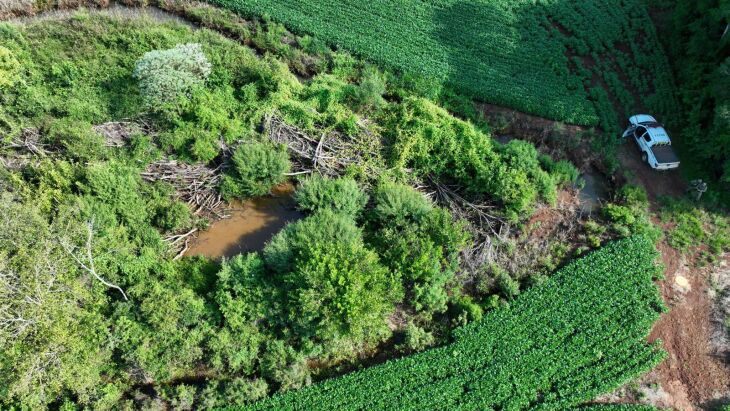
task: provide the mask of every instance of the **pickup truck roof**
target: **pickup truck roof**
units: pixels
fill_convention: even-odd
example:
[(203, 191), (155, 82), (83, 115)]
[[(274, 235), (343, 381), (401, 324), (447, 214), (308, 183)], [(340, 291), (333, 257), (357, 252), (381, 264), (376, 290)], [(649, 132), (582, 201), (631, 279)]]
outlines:
[(638, 124), (657, 123), (657, 121), (653, 116), (645, 114), (638, 114), (629, 118), (630, 123), (633, 124)]
[(651, 146), (662, 145), (670, 145), (671, 141), (665, 129), (661, 125), (653, 126), (647, 125), (647, 130), (652, 139)]

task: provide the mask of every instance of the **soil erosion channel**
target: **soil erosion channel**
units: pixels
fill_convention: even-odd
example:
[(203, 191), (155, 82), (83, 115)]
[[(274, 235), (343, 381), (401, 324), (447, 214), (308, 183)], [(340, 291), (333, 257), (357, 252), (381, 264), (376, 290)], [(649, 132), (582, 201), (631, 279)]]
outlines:
[(207, 230), (200, 233), (187, 252), (187, 256), (202, 255), (217, 259), (224, 257), (229, 258), (241, 253), (261, 250), (269, 240), (285, 226), (288, 222), (302, 218), (303, 214), (296, 210), (294, 201), (292, 196), (294, 188), (290, 185), (283, 185), (274, 189), (271, 195), (240, 202), (232, 202), (226, 213), (231, 217), (214, 222)]

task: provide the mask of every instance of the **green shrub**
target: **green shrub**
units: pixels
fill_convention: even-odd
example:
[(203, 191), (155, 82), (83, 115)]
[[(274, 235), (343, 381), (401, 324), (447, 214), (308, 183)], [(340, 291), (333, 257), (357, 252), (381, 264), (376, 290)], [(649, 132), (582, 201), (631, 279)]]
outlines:
[(384, 266), (380, 264), (377, 254), (357, 243), (328, 242), (318, 242), (299, 253), (291, 270), (280, 278), (286, 290), (285, 297), (289, 320), (299, 338), (321, 342), (327, 346), (331, 342), (345, 339), (357, 343), (378, 343), (390, 334), (385, 320), (394, 310), (394, 303), (401, 298), (399, 285)]
[(416, 311), (428, 314), (445, 311), (447, 307), (448, 297), (446, 286), (455, 276), (455, 267), (444, 257), (443, 249), (427, 236), (423, 235), (417, 227), (409, 226), (407, 228), (395, 229), (385, 229), (380, 233), (378, 241), (381, 245), (381, 252), (384, 261), (402, 281), (408, 292), (406, 301), (413, 305)]
[(478, 304), (468, 295), (461, 295), (455, 298), (452, 298), (449, 309), (451, 314), (450, 316), (455, 319), (454, 323), (462, 326), (472, 322), (479, 321), (482, 319), (484, 312), (483, 308)]
[(688, 200), (678, 200), (670, 198), (661, 198), (662, 207), (660, 214), (663, 221), (674, 223), (667, 235), (668, 244), (681, 251), (687, 251), (694, 247), (707, 244), (711, 253), (716, 255), (730, 249), (730, 219), (724, 213), (706, 209)]
[(272, 187), (286, 180), (284, 174), (290, 171), (290, 163), (285, 146), (262, 143), (249, 143), (240, 145), (236, 148), (232, 157), (232, 169), (224, 176), (221, 186), (221, 192), (227, 199), (260, 196), (268, 193)]
[(306, 211), (315, 212), (326, 209), (355, 218), (360, 214), (367, 202), (368, 196), (359, 187), (355, 180), (348, 178), (331, 179), (317, 175), (302, 180), (300, 185), (295, 193), (295, 199), (299, 208)]
[(402, 282), (408, 296), (407, 301), (419, 312), (429, 315), (446, 310), (448, 300), (447, 285), (453, 281), (458, 267), (458, 254), (467, 244), (469, 237), (463, 222), (454, 222), (450, 213), (446, 209), (435, 208), (417, 191), (405, 186), (387, 184), (378, 188), (375, 194), (375, 205), (371, 222), (376, 231), (370, 240), (380, 252), (384, 262)]
[(0, 91), (4, 88), (13, 86), (18, 78), (18, 73), (21, 66), (19, 62), (11, 51), (5, 47), (0, 46)]
[(266, 397), (268, 393), (268, 386), (265, 380), (260, 378), (256, 379), (240, 378), (235, 378), (224, 385), (223, 391), (220, 396), (213, 392), (202, 396), (204, 398), (218, 398), (213, 407), (236, 405), (240, 406)]
[(642, 234), (656, 241), (661, 237), (662, 233), (661, 229), (654, 224), (650, 219), (648, 198), (645, 191), (639, 187), (626, 185), (619, 190), (618, 200), (622, 204), (607, 204), (602, 210), (603, 215), (611, 225), (612, 230), (621, 237), (627, 237), (636, 234)]
[(154, 224), (161, 229), (168, 231), (173, 231), (185, 228), (189, 228), (192, 222), (192, 214), (187, 204), (177, 201), (169, 203), (158, 209), (154, 220)]
[(363, 112), (379, 108), (385, 104), (383, 96), (386, 91), (386, 80), (384, 75), (373, 66), (367, 65), (363, 71), (361, 80), (357, 86), (350, 86), (346, 92), (346, 97), (350, 102), (352, 106), (356, 111)]
[(210, 339), (208, 346), (210, 353), (210, 362), (214, 369), (220, 372), (243, 373), (252, 373), (255, 369), (256, 360), (259, 355), (259, 347), (264, 337), (259, 331), (258, 322), (267, 315), (273, 315), (273, 310), (269, 308), (273, 298), (267, 293), (270, 284), (265, 281), (266, 275), (263, 260), (256, 254), (239, 254), (229, 260), (224, 260), (218, 272), (214, 290), (212, 295), (222, 318), (222, 327)]
[(539, 159), (542, 166), (553, 178), (556, 184), (562, 187), (565, 187), (574, 184), (576, 184), (580, 176), (580, 172), (573, 164), (566, 160), (554, 161), (549, 156), (541, 155), (540, 154)]
[(501, 292), (506, 298), (511, 300), (517, 297), (520, 293), (520, 286), (519, 282), (513, 279), (508, 273), (504, 272), (499, 272), (495, 278), (498, 287)]
[(419, 223), (433, 209), (433, 205), (418, 191), (408, 186), (396, 183), (388, 182), (383, 182), (377, 186), (373, 195), (374, 199), (375, 205), (372, 211), (372, 218), (375, 222), (384, 226), (404, 226), (411, 223)]
[(103, 157), (105, 153), (104, 138), (93, 130), (90, 123), (70, 118), (63, 118), (65, 119), (55, 120), (50, 123), (44, 131), (45, 133), (44, 140), (50, 144), (62, 149), (68, 157), (82, 162), (98, 159)]
[(181, 98), (188, 97), (194, 88), (204, 84), (211, 72), (211, 65), (208, 61), (199, 44), (191, 43), (177, 46), (168, 50), (159, 50), (148, 52), (137, 62), (133, 75), (138, 80), (141, 93), (150, 109), (156, 111), (168, 106), (177, 104)]
[(162, 397), (166, 399), (175, 410), (185, 411), (194, 409), (195, 401), (197, 394), (197, 388), (193, 386), (184, 384), (181, 384), (174, 387), (168, 387), (162, 391)]
[(260, 360), (260, 367), (261, 375), (277, 384), (281, 391), (300, 388), (311, 383), (310, 372), (305, 358), (290, 346), (280, 340), (272, 340), (267, 342), (262, 356)]
[(398, 346), (397, 348), (404, 351), (416, 352), (424, 350), (435, 344), (435, 338), (433, 334), (418, 326), (412, 323), (409, 323), (405, 330), (403, 343)]
[(267, 266), (275, 272), (284, 273), (290, 270), (296, 257), (318, 243), (338, 243), (343, 245), (350, 244), (362, 244), (362, 233), (351, 218), (342, 215), (336, 214), (329, 210), (324, 210), (304, 219), (287, 225), (283, 230), (273, 237), (263, 250), (263, 255)]
[(619, 198), (627, 204), (634, 207), (648, 207), (649, 203), (648, 196), (647, 192), (642, 187), (627, 184), (620, 188), (618, 194)]

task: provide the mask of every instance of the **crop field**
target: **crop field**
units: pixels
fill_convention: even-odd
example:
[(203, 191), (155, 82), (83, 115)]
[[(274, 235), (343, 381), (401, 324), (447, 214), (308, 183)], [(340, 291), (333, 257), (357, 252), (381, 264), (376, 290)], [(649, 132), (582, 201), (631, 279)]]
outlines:
[[(619, 112), (648, 106), (661, 110), (673, 105), (671, 94), (672, 82), (665, 56), (658, 45), (654, 27), (642, 2), (635, 0), (621, 0), (573, 2), (549, 0), (538, 1), (486, 0), (455, 1), (379, 0), (364, 2), (353, 0), (208, 0), (249, 17), (267, 16), (295, 31), (311, 34), (335, 46), (355, 53), (389, 68), (441, 80), (454, 89), (479, 100), (574, 124), (600, 125), (605, 129), (615, 128)], [(642, 101), (638, 101), (629, 90), (643, 94)]]
[(630, 237), (610, 244), (563, 268), (544, 284), (528, 291), (512, 304), (497, 310), (482, 321), (457, 330), (454, 343), (283, 395), (276, 396), (255, 404), (249, 409), (306, 409), (329, 410), (360, 409), (511, 409), (566, 409), (591, 400), (597, 395), (608, 392), (658, 364), (665, 354), (655, 345), (648, 345), (644, 340), (663, 305), (652, 279), (657, 271), (654, 261), (657, 254), (651, 242), (643, 237)]

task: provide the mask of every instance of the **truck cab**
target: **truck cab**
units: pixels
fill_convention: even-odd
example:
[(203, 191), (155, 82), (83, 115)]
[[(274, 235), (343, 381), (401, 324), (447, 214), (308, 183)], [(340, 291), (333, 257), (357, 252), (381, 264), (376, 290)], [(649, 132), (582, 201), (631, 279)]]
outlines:
[(650, 167), (656, 170), (665, 170), (676, 169), (680, 163), (678, 158), (671, 145), (671, 141), (667, 133), (662, 124), (658, 123), (654, 117), (644, 114), (638, 114), (629, 118), (629, 126), (623, 134), (624, 138), (633, 138), (641, 151), (642, 161), (648, 163)]

